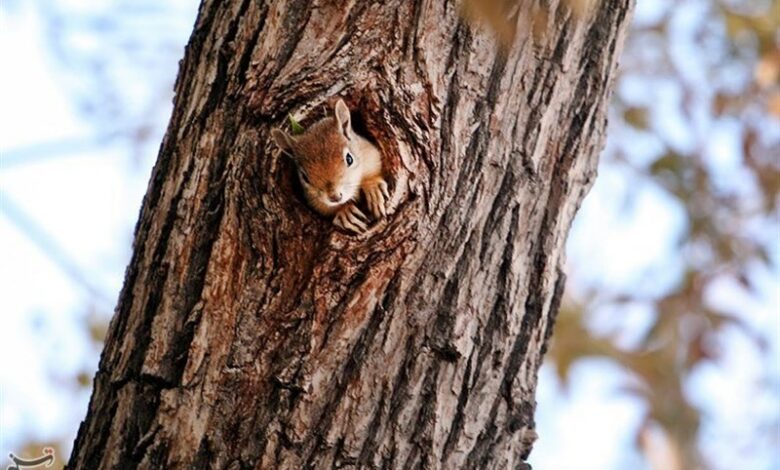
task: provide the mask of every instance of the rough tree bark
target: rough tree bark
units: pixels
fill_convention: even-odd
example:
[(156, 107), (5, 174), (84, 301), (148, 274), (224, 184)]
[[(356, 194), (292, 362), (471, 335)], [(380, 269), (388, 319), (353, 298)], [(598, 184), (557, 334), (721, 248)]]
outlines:
[[(629, 0), (607, 0), (579, 20), (561, 2), (525, 2), (512, 13), (518, 31), (510, 47), (500, 48), (488, 30), (466, 23), (455, 3), (442, 0), (390, 0), (383, 2), (204, 0), (179, 72), (173, 115), (148, 187), (135, 234), (134, 251), (101, 359), (87, 416), (79, 431), (69, 465), (74, 468), (522, 468), (535, 439), (534, 419), (536, 376), (551, 332), (563, 287), (564, 241), (575, 212), (594, 179), (598, 155), (603, 146), (608, 98), (631, 7)], [(305, 124), (321, 116), (334, 95), (344, 96), (361, 128), (382, 146), (393, 188), (392, 214), (361, 238), (341, 233), (302, 204), (291, 166), (270, 143), (269, 130), (294, 111)]]

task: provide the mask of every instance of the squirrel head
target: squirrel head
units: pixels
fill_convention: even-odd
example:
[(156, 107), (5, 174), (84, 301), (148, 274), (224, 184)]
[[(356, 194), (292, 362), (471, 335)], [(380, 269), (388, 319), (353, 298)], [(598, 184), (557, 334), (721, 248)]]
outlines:
[(272, 136), (277, 146), (290, 156), (296, 165), (300, 180), (308, 196), (313, 197), (327, 207), (337, 207), (356, 197), (360, 189), (361, 177), (361, 157), (358, 153), (357, 138), (351, 125), (350, 112), (343, 100), (339, 99), (334, 108), (334, 115), (323, 119), (313, 125), (301, 135), (290, 135), (280, 129), (273, 129)]

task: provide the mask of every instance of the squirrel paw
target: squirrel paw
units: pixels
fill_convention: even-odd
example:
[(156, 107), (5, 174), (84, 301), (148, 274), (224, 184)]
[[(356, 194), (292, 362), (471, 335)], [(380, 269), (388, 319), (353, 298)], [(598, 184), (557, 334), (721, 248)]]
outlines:
[(333, 220), (334, 225), (335, 225), (343, 230), (359, 234), (364, 232), (367, 230), (368, 220), (361, 210), (353, 203), (349, 203), (339, 210), (336, 214)]
[(386, 202), (389, 197), (389, 192), (387, 183), (384, 180), (380, 179), (373, 184), (363, 189), (368, 207), (375, 219), (378, 219), (387, 215), (386, 212)]

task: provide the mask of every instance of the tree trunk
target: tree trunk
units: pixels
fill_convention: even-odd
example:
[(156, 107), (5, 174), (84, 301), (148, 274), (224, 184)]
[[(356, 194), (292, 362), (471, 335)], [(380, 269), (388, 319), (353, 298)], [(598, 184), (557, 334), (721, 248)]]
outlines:
[[(551, 331), (563, 288), (564, 241), (575, 212), (594, 179), (598, 155), (603, 146), (608, 98), (631, 7), (629, 0), (607, 0), (580, 19), (564, 4), (524, 4), (511, 15), (517, 31), (511, 44), (501, 48), (488, 29), (466, 23), (455, 4), (442, 0), (369, 2), (204, 0), (178, 76), (173, 115), (151, 178), (135, 234), (134, 251), (101, 359), (87, 416), (80, 428), (69, 464), (74, 468), (498, 468), (522, 468), (535, 439), (534, 418), (536, 377)], [(335, 94), (344, 97), (361, 129), (381, 146), (392, 191), (391, 214), (362, 237), (342, 233), (304, 204), (290, 163), (271, 145), (270, 130), (283, 125), (287, 112), (295, 112), (305, 126), (323, 115)]]

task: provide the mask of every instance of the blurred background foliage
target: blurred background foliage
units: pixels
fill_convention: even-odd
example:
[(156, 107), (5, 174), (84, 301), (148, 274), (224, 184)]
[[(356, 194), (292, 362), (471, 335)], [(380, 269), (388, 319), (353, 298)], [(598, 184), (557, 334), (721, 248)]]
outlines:
[[(560, 468), (555, 455), (566, 451), (566, 441), (545, 423), (567, 420), (547, 403), (586, 408), (582, 381), (611, 383), (601, 402), (629, 395), (634, 420), (613, 425), (613, 435), (630, 436), (621, 456), (607, 461), (572, 455), (579, 468), (780, 468), (780, 221), (780, 1), (640, 0), (623, 55), (611, 109), (608, 144), (601, 158), (599, 178), (576, 220), (569, 244), (569, 283), (547, 361), (541, 373), (539, 405), (540, 442), (531, 457), (538, 468)], [(0, 8), (1, 57), (17, 80), (3, 78), (2, 139), (0, 143), (0, 223), (40, 253), (58, 272), (41, 275), (62, 277), (81, 294), (71, 301), (42, 307), (9, 301), (13, 293), (4, 286), (3, 325), (13, 327), (12, 317), (31, 325), (25, 334), (62, 339), (68, 333), (57, 327), (62, 318), (74, 326), (68, 343), (39, 347), (19, 363), (34, 370), (43, 363), (43, 377), (36, 387), (51, 390), (46, 406), (57, 422), (36, 417), (14, 380), (20, 374), (5, 360), (0, 378), (0, 450), (37, 455), (45, 444), (67, 453), (85, 410), (100, 348), (129, 255), (132, 230), (148, 176), (169, 117), (175, 69), (195, 18), (197, 0), (151, 1), (4, 0)], [(90, 185), (109, 170), (112, 192), (125, 194), (100, 210), (85, 202), (68, 210), (86, 213), (71, 242), (64, 227), (52, 222), (50, 201), (66, 195), (51, 187), (37, 188), (45, 202), (35, 206), (14, 183), (35, 174), (67, 168), (98, 166), (83, 155), (108, 161), (111, 169), (74, 174), (70, 185), (83, 185), (91, 198), (103, 198)], [(549, 15), (542, 7), (526, 13), (511, 2), (470, 0), (464, 3), (466, 16), (485, 19), (502, 38), (516, 33), (502, 19), (507, 7), (539, 24), (537, 15)], [(28, 110), (11, 95), (34, 96), (45, 85), (64, 99), (60, 115), (69, 125), (31, 118), (29, 137), (9, 133), (26, 122), (20, 115), (52, 112), (55, 103)], [(612, 437), (589, 433), (598, 424), (585, 412), (591, 422), (563, 422), (586, 443)], [(39, 83), (24, 76), (33, 73), (18, 57), (39, 54), (49, 76)], [(103, 239), (121, 232), (102, 253), (93, 254), (88, 231)], [(567, 0), (575, 15), (585, 15), (599, 4), (582, 0)], [(119, 213), (108, 236), (98, 226), (108, 223), (99, 210)], [(4, 271), (14, 269), (13, 245), (3, 251)], [(72, 357), (65, 367), (56, 356)]]
[[(637, 210), (636, 198), (649, 187), (660, 193), (672, 210), (681, 214), (681, 228), (674, 238), (672, 279), (654, 284), (656, 273), (646, 272), (642, 283), (620, 286), (586, 282), (570, 294), (560, 314), (549, 359), (564, 385), (572, 363), (597, 356), (614, 362), (629, 374), (623, 390), (640, 398), (646, 407), (635, 441), (654, 468), (751, 468), (749, 459), (740, 465), (739, 453), (766, 455), (765, 468), (780, 468), (778, 336), (778, 291), (780, 172), (780, 1), (715, 1), (683, 0), (656, 7), (652, 14), (637, 17), (628, 37), (610, 116), (609, 146), (602, 156), (601, 166), (619, 170), (631, 183), (623, 195), (627, 211)], [(740, 334), (754, 350), (753, 358), (767, 366), (742, 399), (770, 402), (757, 416), (743, 417), (753, 421), (744, 436), (723, 443), (734, 447), (731, 458), (711, 450), (701, 424), (719, 413), (696, 402), (689, 390), (702, 368), (720, 366), (731, 351), (732, 334)], [(639, 308), (649, 312), (641, 328), (630, 322), (615, 322), (607, 332), (591, 326), (598, 315), (620, 317), (626, 310)], [(768, 318), (751, 318), (750, 301), (767, 303)], [(632, 340), (624, 341), (629, 327)]]

